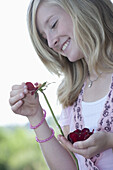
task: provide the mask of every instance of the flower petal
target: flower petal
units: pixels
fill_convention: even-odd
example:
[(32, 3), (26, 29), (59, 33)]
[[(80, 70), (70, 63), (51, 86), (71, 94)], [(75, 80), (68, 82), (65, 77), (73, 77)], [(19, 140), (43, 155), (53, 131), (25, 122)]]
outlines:
[(29, 91), (35, 90), (35, 89), (34, 85), (30, 82), (26, 82), (27, 87)]

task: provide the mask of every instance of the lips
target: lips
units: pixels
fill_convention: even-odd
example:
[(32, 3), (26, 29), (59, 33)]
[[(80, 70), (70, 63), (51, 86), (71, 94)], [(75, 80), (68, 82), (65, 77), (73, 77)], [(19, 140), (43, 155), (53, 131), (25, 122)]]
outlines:
[(79, 141), (83, 141), (87, 139), (94, 133), (94, 128), (92, 132), (89, 132), (91, 131), (87, 128), (85, 128), (81, 130), (78, 129), (74, 131), (69, 134), (68, 133), (67, 139), (73, 144), (75, 142)]

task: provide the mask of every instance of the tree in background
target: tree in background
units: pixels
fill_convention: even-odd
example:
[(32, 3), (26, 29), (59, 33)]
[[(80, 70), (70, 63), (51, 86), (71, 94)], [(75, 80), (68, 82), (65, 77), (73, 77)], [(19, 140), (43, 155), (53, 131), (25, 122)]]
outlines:
[(35, 138), (34, 133), (29, 130), (28, 128), (20, 127), (11, 127), (7, 128), (0, 128), (0, 170), (48, 170), (48, 168), (46, 164), (40, 149), (39, 145), (35, 142)]

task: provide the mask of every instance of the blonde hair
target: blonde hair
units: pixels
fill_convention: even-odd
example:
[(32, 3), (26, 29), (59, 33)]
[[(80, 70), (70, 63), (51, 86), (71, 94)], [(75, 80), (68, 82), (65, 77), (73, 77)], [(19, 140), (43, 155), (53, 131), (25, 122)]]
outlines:
[[(32, 0), (29, 7), (28, 12), (28, 26), (31, 39), (33, 43), (35, 49), (38, 55), (49, 71), (58, 75), (58, 76), (63, 73), (64, 77), (58, 89), (58, 98), (61, 104), (65, 107), (72, 105), (76, 100), (80, 92), (84, 82), (89, 70), (90, 71), (95, 70), (98, 74), (98, 68), (104, 72), (105, 71), (113, 72), (113, 14), (113, 5), (110, 0), (53, 0)], [(37, 10), (41, 2), (52, 3), (60, 6), (67, 12), (68, 12), (72, 19), (74, 27), (73, 30), (76, 37), (77, 42), (84, 55), (87, 59), (87, 64), (85, 59), (81, 59), (75, 62), (71, 62), (66, 58), (60, 55), (48, 47), (47, 43), (40, 34), (38, 30), (36, 22), (37, 14)]]

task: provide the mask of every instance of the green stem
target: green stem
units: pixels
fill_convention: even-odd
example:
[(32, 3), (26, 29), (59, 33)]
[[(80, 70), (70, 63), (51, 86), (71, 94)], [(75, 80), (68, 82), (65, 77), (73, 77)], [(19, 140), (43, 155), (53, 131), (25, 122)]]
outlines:
[[(64, 134), (61, 128), (61, 127), (58, 122), (51, 107), (47, 98), (44, 92), (40, 89), (40, 91), (43, 95), (45, 99), (50, 110), (54, 119), (54, 120), (56, 123), (62, 135), (64, 136)], [(79, 170), (78, 161), (73, 152), (70, 152), (74, 159), (76, 164), (77, 170)]]
[(73, 152), (70, 152), (75, 161), (77, 169), (78, 170), (79, 170), (79, 168), (78, 161)]
[(62, 135), (64, 136), (64, 134), (56, 118), (52, 109), (46, 96), (44, 92), (42, 91), (41, 91), (44, 96), (45, 99), (51, 112), (54, 119)]

